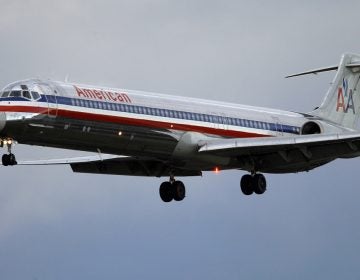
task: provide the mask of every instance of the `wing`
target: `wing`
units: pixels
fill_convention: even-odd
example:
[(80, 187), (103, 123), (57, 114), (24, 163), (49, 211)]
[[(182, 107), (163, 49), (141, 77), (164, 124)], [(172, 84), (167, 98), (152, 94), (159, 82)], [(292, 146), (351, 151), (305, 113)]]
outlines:
[(29, 160), (19, 161), (18, 160), (17, 165), (60, 165), (78, 163), (83, 163), (95, 161), (101, 161), (118, 158), (128, 158), (124, 156), (113, 155), (103, 154), (99, 154), (97, 155), (92, 156), (76, 157), (67, 158), (53, 159), (33, 160)]
[(120, 175), (139, 176), (143, 176), (158, 177), (167, 176), (171, 173), (175, 176), (183, 177), (184, 176), (202, 176), (201, 170), (194, 170), (184, 169), (170, 165), (170, 164), (159, 160), (149, 159), (140, 159), (132, 157), (125, 157), (121, 158), (117, 158), (78, 163), (70, 163), (71, 167), (74, 172), (87, 173), (103, 174)]
[(350, 134), (341, 134), (323, 135), (319, 134), (298, 136), (294, 137), (279, 137), (257, 138), (216, 140), (210, 141), (203, 141), (199, 143), (200, 146), (199, 153), (232, 158), (234, 167), (236, 164), (242, 169), (250, 171), (254, 169), (258, 171), (272, 173), (281, 173), (306, 171), (329, 162), (337, 158), (344, 158), (360, 156), (360, 133), (352, 133)]
[(50, 165), (69, 164), (74, 172), (85, 173), (119, 175), (140, 176), (145, 176), (158, 177), (167, 176), (171, 173), (175, 176), (183, 177), (184, 176), (202, 176), (201, 170), (192, 170), (180, 168), (163, 161), (152, 159), (140, 159), (132, 157), (114, 155), (110, 155), (99, 154), (99, 155), (92, 156), (56, 159), (40, 160), (26, 161), (19, 161), (16, 165)]

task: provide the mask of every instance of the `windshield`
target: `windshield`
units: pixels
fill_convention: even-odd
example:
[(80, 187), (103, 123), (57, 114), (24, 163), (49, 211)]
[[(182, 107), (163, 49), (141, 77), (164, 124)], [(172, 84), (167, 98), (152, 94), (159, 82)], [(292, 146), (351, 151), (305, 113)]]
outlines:
[(30, 86), (22, 84), (13, 84), (8, 86), (1, 92), (0, 93), (0, 98), (10, 98), (8, 97), (22, 98), (35, 101), (40, 99), (41, 97), (39, 93), (38, 87), (35, 85)]

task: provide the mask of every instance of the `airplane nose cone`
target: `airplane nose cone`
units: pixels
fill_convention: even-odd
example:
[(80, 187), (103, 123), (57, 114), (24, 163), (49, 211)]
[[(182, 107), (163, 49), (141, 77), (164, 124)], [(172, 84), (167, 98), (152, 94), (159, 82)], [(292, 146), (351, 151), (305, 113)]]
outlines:
[(0, 112), (0, 132), (4, 129), (6, 122), (6, 113), (4, 112)]

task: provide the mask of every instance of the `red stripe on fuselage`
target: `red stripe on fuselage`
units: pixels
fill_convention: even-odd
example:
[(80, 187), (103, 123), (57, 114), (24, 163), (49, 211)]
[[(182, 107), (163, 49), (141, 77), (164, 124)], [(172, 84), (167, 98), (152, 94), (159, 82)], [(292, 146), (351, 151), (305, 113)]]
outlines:
[[(220, 136), (241, 138), (258, 137), (266, 137), (271, 135), (249, 132), (212, 128), (201, 126), (168, 122), (132, 118), (109, 115), (105, 115), (96, 113), (80, 112), (62, 109), (57, 109), (57, 115), (56, 113), (56, 109), (54, 109), (54, 117), (55, 115), (62, 117), (73, 119), (87, 120), (103, 122), (111, 122), (120, 124), (155, 128), (162, 129), (186, 131), (190, 131), (209, 134)], [(46, 115), (48, 115), (48, 108), (28, 106), (0, 106), (0, 112), (12, 112), (35, 113)]]

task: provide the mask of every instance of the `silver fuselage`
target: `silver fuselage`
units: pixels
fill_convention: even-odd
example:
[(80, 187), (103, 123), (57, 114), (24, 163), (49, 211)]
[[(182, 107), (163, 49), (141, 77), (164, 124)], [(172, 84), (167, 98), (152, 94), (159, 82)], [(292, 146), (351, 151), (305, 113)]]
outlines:
[[(168, 162), (188, 169), (210, 170), (219, 165), (223, 169), (238, 168), (247, 169), (242, 162), (235, 159), (204, 156), (197, 154), (199, 140), (211, 139), (263, 137), (278, 137), (303, 134), (304, 123), (314, 122), (323, 133), (340, 133), (347, 129), (310, 115), (213, 101), (128, 90), (108, 88), (33, 79), (17, 82), (6, 87), (0, 95), (0, 126), (2, 139), (11, 138), (22, 144), (26, 144), (137, 157), (142, 158), (150, 158)], [(264, 172), (294, 172), (303, 170), (302, 165), (287, 168), (275, 163), (264, 168)]]

